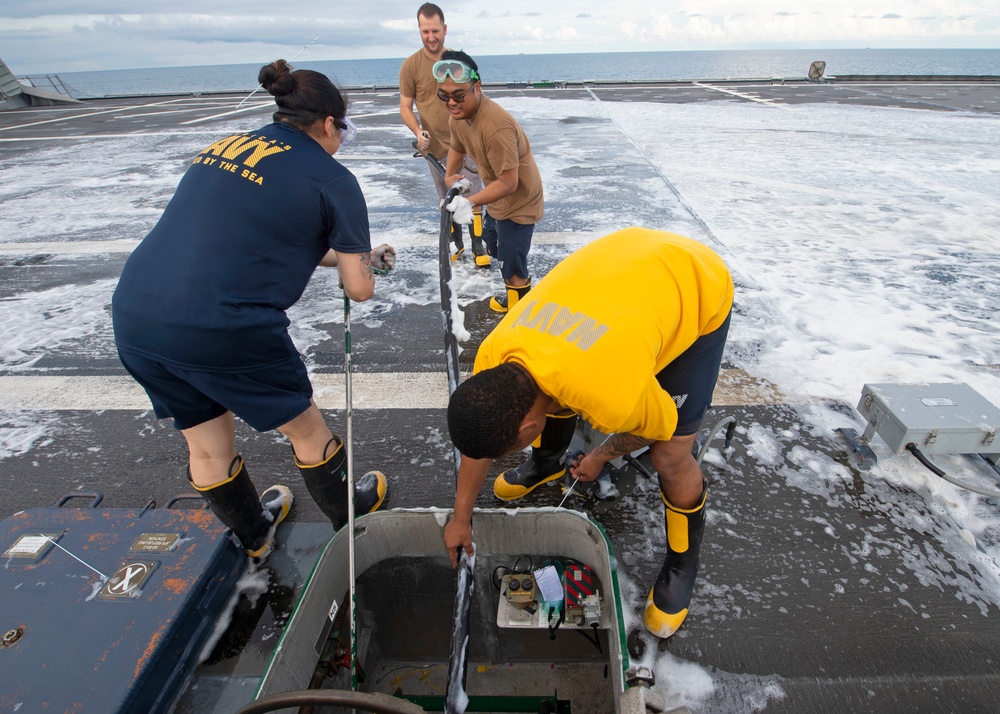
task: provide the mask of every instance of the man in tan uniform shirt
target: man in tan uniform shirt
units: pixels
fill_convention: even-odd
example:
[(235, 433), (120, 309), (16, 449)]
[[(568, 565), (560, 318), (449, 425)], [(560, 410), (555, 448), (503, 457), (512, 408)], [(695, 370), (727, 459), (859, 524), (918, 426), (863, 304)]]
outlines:
[[(432, 67), (445, 50), (447, 28), (441, 8), (434, 3), (425, 3), (418, 8), (417, 18), (423, 47), (405, 60), (401, 67), (399, 76), (400, 98), (400, 114), (404, 123), (416, 137), (416, 148), (423, 153), (428, 153), (443, 164), (450, 148), (449, 112), (436, 96), (437, 84), (432, 75)], [(460, 173), (471, 182), (473, 191), (481, 190), (484, 185), (471, 158), (465, 163)], [(480, 237), (473, 236), (473, 250), (477, 266), (489, 268), (491, 260)], [(440, 202), (446, 195), (448, 188), (442, 176), (432, 169), (431, 173)], [(453, 259), (461, 254), (461, 224), (454, 224), (453, 236), (459, 249)], [(414, 104), (419, 115), (414, 112)]]
[(486, 205), (488, 214), (483, 221), (483, 237), (490, 254), (499, 261), (506, 289), (503, 295), (491, 298), (489, 307), (498, 312), (506, 312), (528, 293), (531, 283), (527, 260), (535, 224), (543, 217), (544, 207), (542, 181), (526, 135), (514, 118), (504, 109), (484, 96), (476, 62), (464, 52), (447, 50), (433, 67), (433, 76), (438, 84), (437, 95), (451, 115), (451, 147), (448, 154), (446, 184), (454, 182), (467, 155), (473, 158), (486, 185), (484, 189), (472, 192), (467, 199), (473, 210)]

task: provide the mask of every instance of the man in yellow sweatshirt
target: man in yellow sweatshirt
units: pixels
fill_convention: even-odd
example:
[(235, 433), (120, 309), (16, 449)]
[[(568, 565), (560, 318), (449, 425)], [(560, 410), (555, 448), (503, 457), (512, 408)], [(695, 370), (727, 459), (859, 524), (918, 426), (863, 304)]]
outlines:
[[(472, 554), (472, 508), (495, 459), (533, 445), (528, 461), (497, 476), (493, 492), (503, 500), (519, 499), (540, 485), (563, 477), (567, 467), (578, 480), (593, 481), (607, 462), (647, 446), (659, 478), (667, 538), (667, 557), (647, 600), (643, 622), (655, 636), (670, 637), (686, 617), (697, 572), (705, 517), (706, 488), (701, 470), (692, 454), (692, 446), (711, 399), (721, 363), (733, 301), (733, 281), (720, 256), (697, 241), (661, 231), (631, 227), (596, 240), (565, 258), (509, 311), (478, 349), (473, 376), (457, 388), (448, 405), (450, 438), (462, 454), (453, 518), (445, 528), (445, 542), (454, 562), (460, 546)], [(602, 445), (570, 464), (564, 459), (579, 415), (610, 437)]]

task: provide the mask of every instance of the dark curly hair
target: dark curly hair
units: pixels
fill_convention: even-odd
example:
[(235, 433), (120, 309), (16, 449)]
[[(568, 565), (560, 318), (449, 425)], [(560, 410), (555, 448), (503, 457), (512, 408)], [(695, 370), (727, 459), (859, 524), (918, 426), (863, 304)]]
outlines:
[(540, 393), (534, 380), (524, 368), (512, 363), (505, 363), (496, 367), (479, 372), (458, 386), (450, 399), (447, 413), (448, 427), (453, 444), (463, 455), (476, 459), (498, 458), (510, 452), (517, 444), (519, 426)]
[(278, 60), (259, 69), (258, 77), (259, 84), (274, 97), (279, 110), (273, 114), (273, 121), (286, 123), (304, 131), (319, 121), (324, 121), (329, 115), (341, 122), (347, 113), (347, 102), (343, 95), (327, 76), (319, 72), (305, 69), (295, 70), (284, 60)]

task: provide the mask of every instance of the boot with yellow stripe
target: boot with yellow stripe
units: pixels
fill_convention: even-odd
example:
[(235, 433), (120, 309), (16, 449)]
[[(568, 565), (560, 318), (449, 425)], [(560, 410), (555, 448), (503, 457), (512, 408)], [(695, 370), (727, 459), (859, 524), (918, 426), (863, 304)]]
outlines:
[[(346, 458), (346, 451), (339, 436), (334, 435), (326, 445), (324, 460), (318, 464), (310, 465), (303, 464), (295, 457), (295, 463), (302, 475), (308, 490), (314, 501), (331, 521), (336, 532), (346, 524), (348, 519), (348, 500)], [(380, 471), (369, 471), (357, 480), (354, 486), (355, 515), (359, 516), (375, 511), (384, 501), (387, 491), (386, 477)]]
[[(260, 560), (269, 554), (273, 546), (276, 527), (285, 519), (294, 500), (289, 489), (282, 485), (271, 486), (259, 498), (241, 457), (237, 454), (230, 466), (228, 479), (209, 487), (200, 487), (191, 482), (193, 487), (203, 496), (215, 514), (239, 539), (248, 556)], [(189, 468), (187, 478), (191, 479)]]
[(491, 267), (491, 257), (488, 252), (487, 248), (482, 238), (473, 234), (472, 237), (472, 247), (475, 263), (477, 267), (483, 267), (487, 268)]
[(482, 207), (473, 208), (473, 222), (470, 227), (470, 233), (472, 241), (472, 247), (475, 263), (477, 267), (491, 267), (491, 257), (482, 238), (483, 232), (482, 211)]
[(571, 443), (578, 418), (575, 414), (565, 416), (547, 415), (545, 426), (538, 440), (532, 444), (531, 456), (518, 467), (501, 473), (494, 481), (494, 493), (499, 499), (507, 501), (519, 499), (529, 493), (540, 485), (560, 479), (566, 472), (565, 455)]
[(505, 294), (501, 296), (493, 296), (490, 300), (490, 308), (496, 312), (505, 313), (515, 306), (519, 300), (524, 298), (531, 288), (531, 280), (523, 286), (515, 286), (505, 283)]
[(667, 553), (664, 565), (648, 597), (643, 618), (646, 629), (659, 638), (668, 638), (678, 630), (686, 618), (699, 565), (699, 555), (705, 524), (705, 508), (707, 489), (703, 489), (699, 504), (693, 509), (679, 509), (670, 504), (661, 492), (661, 498), (664, 504), (667, 539)]
[(455, 262), (461, 258), (464, 254), (465, 248), (462, 233), (462, 225), (454, 222), (452, 222), (450, 232), (451, 230), (451, 239), (455, 246), (455, 251), (451, 256), (451, 261)]

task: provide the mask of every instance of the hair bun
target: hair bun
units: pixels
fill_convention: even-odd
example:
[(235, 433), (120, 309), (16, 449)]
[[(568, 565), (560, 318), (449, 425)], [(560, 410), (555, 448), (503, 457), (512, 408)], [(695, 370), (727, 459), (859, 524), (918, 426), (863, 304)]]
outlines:
[(295, 83), (291, 73), (293, 68), (284, 60), (280, 59), (261, 68), (258, 75), (258, 82), (267, 92), (276, 97), (287, 95), (293, 91)]

